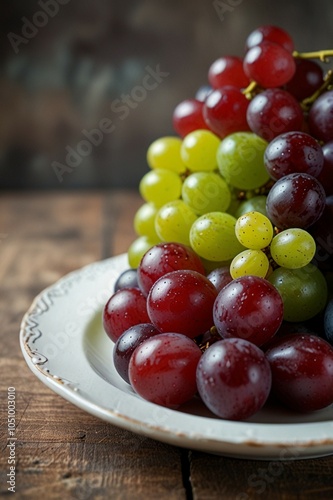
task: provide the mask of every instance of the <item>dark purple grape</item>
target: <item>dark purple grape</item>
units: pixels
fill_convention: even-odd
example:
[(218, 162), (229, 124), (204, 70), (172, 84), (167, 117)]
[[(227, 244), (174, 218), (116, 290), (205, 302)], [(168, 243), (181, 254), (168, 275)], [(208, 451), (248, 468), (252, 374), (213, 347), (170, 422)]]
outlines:
[(333, 298), (331, 298), (328, 303), (325, 310), (324, 319), (324, 327), (325, 335), (329, 343), (333, 345)]
[(249, 417), (261, 409), (268, 397), (271, 386), (271, 373), (269, 364), (262, 350), (253, 344), (243, 339), (235, 338), (217, 341), (204, 352), (197, 366), (197, 386), (199, 394), (204, 403), (213, 413), (222, 418), (233, 420), (241, 420)]
[(128, 368), (131, 356), (137, 346), (141, 344), (145, 340), (153, 336), (162, 333), (150, 323), (143, 323), (131, 327), (122, 334), (114, 345), (113, 356), (114, 365), (119, 375), (128, 383), (130, 383), (128, 372)]
[(325, 208), (321, 217), (309, 230), (316, 242), (316, 253), (314, 258), (317, 266), (324, 270), (329, 268), (330, 262), (330, 257), (333, 256), (333, 195), (326, 198)]
[(320, 145), (313, 137), (306, 133), (302, 132), (297, 132), (291, 131), (276, 137), (267, 147), (265, 151), (264, 158), (265, 165), (268, 172), (273, 179), (277, 180), (286, 175), (293, 173), (307, 173), (315, 177), (318, 177), (323, 167), (324, 157), (322, 149)]
[(258, 94), (251, 100), (247, 110), (247, 121), (252, 131), (267, 141), (271, 141), (280, 134), (291, 131), (298, 131), (302, 129), (303, 121), (303, 112), (298, 102), (290, 93), (278, 88), (270, 88)]
[(124, 288), (138, 288), (137, 274), (137, 270), (135, 269), (127, 269), (120, 274), (115, 283), (114, 288), (114, 292)]
[(296, 68), (295, 74), (292, 78), (284, 87), (285, 90), (289, 92), (299, 101), (309, 97), (320, 88), (323, 83), (323, 71), (319, 64), (311, 60), (299, 58), (295, 58)]
[(322, 148), (324, 158), (324, 162), (323, 167), (318, 179), (323, 186), (327, 196), (333, 195), (333, 140), (324, 145)]
[(317, 98), (311, 107), (309, 113), (308, 120), (310, 133), (315, 137), (320, 140), (327, 142), (333, 140), (333, 91), (327, 91)]
[(271, 189), (267, 197), (266, 207), (267, 215), (274, 225), (280, 229), (297, 228), (307, 228), (316, 222), (321, 216), (324, 210), (326, 197), (324, 189), (318, 180), (313, 176), (303, 173), (294, 173), (286, 176), (278, 180)]
[(230, 267), (228, 266), (224, 266), (224, 267), (213, 269), (207, 276), (207, 277), (213, 284), (217, 290), (218, 292), (225, 286), (232, 281), (233, 277), (232, 279), (230, 272)]

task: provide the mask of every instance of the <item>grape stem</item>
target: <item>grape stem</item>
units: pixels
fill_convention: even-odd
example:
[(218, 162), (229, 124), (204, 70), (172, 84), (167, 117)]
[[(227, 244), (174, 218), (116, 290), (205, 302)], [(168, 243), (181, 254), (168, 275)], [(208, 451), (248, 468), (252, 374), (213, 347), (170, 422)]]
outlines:
[(329, 49), (327, 50), (323, 50), (311, 52), (302, 52), (294, 51), (292, 55), (296, 58), (309, 59), (320, 59), (320, 61), (324, 62), (328, 62), (330, 57), (333, 57), (333, 49)]
[(258, 85), (259, 84), (255, 81), (251, 81), (251, 83), (241, 92), (249, 99), (253, 98), (252, 97), (252, 93), (257, 89)]

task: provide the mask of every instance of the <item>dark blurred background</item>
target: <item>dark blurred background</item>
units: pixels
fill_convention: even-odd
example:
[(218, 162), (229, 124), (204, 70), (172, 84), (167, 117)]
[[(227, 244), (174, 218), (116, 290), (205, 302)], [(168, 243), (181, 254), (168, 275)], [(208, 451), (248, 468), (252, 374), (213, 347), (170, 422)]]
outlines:
[(244, 43), (249, 32), (262, 24), (273, 24), (281, 26), (292, 34), (297, 49), (303, 51), (333, 48), (333, 0), (122, 0), (2, 0), (1, 7), (0, 144), (0, 189), (44, 189), (135, 187), (146, 171), (146, 150), (150, 143), (159, 136), (173, 134), (172, 113), (175, 106), (185, 98), (193, 97), (200, 86), (207, 83), (207, 72), (211, 63), (222, 54), (243, 55)]

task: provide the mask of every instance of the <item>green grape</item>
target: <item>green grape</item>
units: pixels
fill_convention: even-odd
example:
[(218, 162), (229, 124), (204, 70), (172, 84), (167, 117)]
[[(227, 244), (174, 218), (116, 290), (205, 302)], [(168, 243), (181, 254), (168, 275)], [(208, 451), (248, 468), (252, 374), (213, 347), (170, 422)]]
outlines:
[(259, 195), (251, 198), (247, 200), (242, 201), (238, 207), (235, 213), (235, 217), (238, 218), (248, 212), (254, 211), (259, 212), (266, 216), (267, 216), (266, 208), (266, 204), (267, 196), (263, 195)]
[(264, 153), (268, 143), (260, 137), (251, 132), (236, 132), (223, 139), (217, 151), (217, 162), (221, 174), (230, 185), (242, 190), (249, 190), (258, 188), (264, 185), (270, 178), (264, 163)]
[(140, 206), (134, 217), (133, 225), (136, 232), (139, 236), (146, 236), (151, 239), (159, 239), (156, 232), (155, 227), (155, 219), (158, 209), (154, 204), (150, 203), (146, 203)]
[(184, 201), (196, 214), (201, 215), (209, 212), (218, 211), (225, 212), (229, 207), (231, 199), (231, 194), (228, 186), (224, 179), (219, 175), (212, 172), (197, 172), (190, 175), (184, 180), (182, 188), (182, 197)]
[(188, 134), (183, 140), (181, 151), (181, 156), (184, 163), (192, 172), (205, 171), (214, 171), (217, 167), (216, 155), (220, 140), (217, 136), (208, 130), (199, 129)]
[(175, 242), (184, 244), (188, 246), (190, 245), (189, 235), (190, 229), (197, 217), (190, 207), (181, 200), (174, 200), (161, 207), (155, 218), (155, 228), (157, 234), (162, 241), (169, 242)]
[(231, 259), (241, 252), (244, 248), (237, 239), (235, 233), (235, 229), (236, 219), (229, 214), (221, 212), (212, 212), (199, 217), (193, 224), (190, 231), (190, 243), (195, 252), (201, 257), (210, 261), (226, 261)]
[(273, 228), (272, 224), (268, 218), (259, 212), (252, 211), (245, 214), (238, 218), (235, 227), (235, 234), (240, 243), (247, 248), (256, 250), (260, 250), (266, 247), (271, 243), (273, 236)]
[(298, 228), (291, 228), (281, 232), (274, 237), (271, 243), (270, 248), (271, 256), (278, 265), (287, 268), (294, 269), (303, 267), (310, 263), (315, 254), (316, 248), (316, 243), (312, 236), (305, 230)]
[(130, 267), (135, 269), (138, 267), (143, 256), (150, 248), (160, 242), (160, 240), (151, 239), (146, 236), (141, 236), (133, 241), (129, 248), (127, 253), (128, 261)]
[(269, 269), (269, 261), (265, 253), (260, 250), (248, 249), (235, 256), (232, 261), (230, 267), (230, 273), (233, 279), (241, 277), (245, 275), (254, 275), (263, 278), (266, 276)]
[(225, 261), (213, 261), (205, 259), (201, 257), (201, 260), (204, 266), (206, 273), (207, 274), (208, 274), (212, 271), (218, 268), (227, 267), (229, 268), (231, 263), (232, 259), (229, 259)]
[(326, 305), (328, 293), (326, 280), (320, 270), (312, 264), (308, 265), (298, 269), (289, 269), (282, 267), (276, 269), (267, 279), (274, 285), (281, 295), (284, 303), (284, 320), (291, 322), (300, 322), (305, 321), (313, 317), (321, 311)]
[(166, 203), (180, 198), (182, 186), (181, 178), (176, 173), (166, 169), (154, 169), (144, 175), (139, 184), (139, 190), (141, 195), (145, 201), (155, 204), (155, 206), (160, 207)]
[(147, 162), (151, 169), (164, 169), (171, 170), (179, 174), (185, 172), (186, 167), (181, 157), (180, 153), (182, 141), (179, 137), (165, 136), (167, 137), (162, 137), (154, 141), (149, 147), (147, 153)]

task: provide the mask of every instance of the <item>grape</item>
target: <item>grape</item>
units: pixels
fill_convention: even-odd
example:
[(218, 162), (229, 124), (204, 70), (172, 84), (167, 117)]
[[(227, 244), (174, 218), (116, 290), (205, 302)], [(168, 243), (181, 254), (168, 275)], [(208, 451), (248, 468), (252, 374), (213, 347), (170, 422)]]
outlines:
[(187, 167), (193, 172), (200, 171), (212, 171), (217, 167), (216, 154), (217, 149), (220, 143), (220, 139), (214, 134), (211, 131), (199, 129), (187, 135), (183, 140), (181, 151), (182, 158)]
[(245, 75), (243, 67), (243, 61), (241, 58), (233, 56), (225, 56), (219, 58), (213, 62), (209, 69), (208, 74), (208, 79), (212, 87), (216, 89), (226, 85), (231, 85), (240, 88), (246, 88), (250, 82), (247, 76)]
[(104, 330), (113, 342), (116, 342), (122, 333), (130, 327), (140, 323), (145, 323), (150, 321), (148, 316), (146, 302), (146, 298), (138, 288), (124, 288), (119, 290), (111, 296), (105, 305), (103, 310), (102, 317)]
[(128, 383), (130, 383), (128, 372), (128, 369), (131, 356), (138, 345), (148, 338), (161, 333), (161, 332), (150, 323), (142, 323), (131, 327), (128, 329), (119, 337), (114, 346), (113, 353), (113, 359), (114, 365), (119, 375)]
[(210, 172), (195, 172), (187, 177), (183, 182), (182, 191), (182, 199), (197, 215), (202, 215), (208, 212), (218, 211), (225, 212), (229, 207), (231, 200), (231, 195), (229, 187), (223, 178), (217, 174)]
[(271, 222), (265, 215), (255, 211), (246, 213), (237, 219), (235, 230), (236, 237), (243, 246), (250, 249), (260, 250), (266, 247), (270, 244), (273, 237), (273, 228)]
[(316, 245), (312, 236), (307, 232), (298, 228), (291, 228), (281, 232), (274, 237), (270, 246), (271, 256), (278, 265), (286, 268), (295, 269), (305, 266), (311, 262), (316, 250)]
[(235, 217), (238, 218), (247, 213), (253, 211), (258, 212), (266, 216), (267, 216), (266, 209), (266, 204), (267, 196), (265, 195), (258, 195), (246, 200), (242, 201), (238, 207), (235, 213)]
[(248, 275), (235, 279), (220, 291), (215, 302), (213, 311), (214, 323), (221, 336), (225, 338), (237, 337), (245, 339), (259, 346), (264, 344), (273, 337), (282, 323), (283, 315), (283, 304), (281, 296), (275, 287), (265, 279), (255, 276)]
[(332, 346), (333, 344), (333, 298), (331, 298), (328, 302), (326, 308), (325, 307), (324, 322), (324, 329), (325, 335), (328, 341)]
[(198, 129), (209, 129), (203, 117), (203, 102), (197, 99), (188, 99), (183, 101), (177, 105), (173, 113), (173, 126), (176, 132), (182, 137), (184, 137), (190, 133)]
[(149, 166), (153, 169), (166, 169), (178, 173), (183, 173), (186, 169), (180, 155), (180, 151), (182, 142), (179, 137), (165, 136), (167, 137), (162, 137), (154, 141), (149, 147), (147, 153), (147, 161)]
[(236, 132), (223, 139), (218, 148), (217, 153), (217, 160), (220, 173), (228, 183), (232, 186), (242, 190), (255, 189), (262, 186), (269, 180), (269, 176), (264, 165), (263, 156), (268, 143), (258, 136), (250, 132)]
[(322, 68), (314, 61), (306, 59), (297, 58), (295, 59), (296, 69), (295, 74), (287, 83), (283, 88), (290, 93), (299, 101), (301, 101), (311, 96), (320, 88), (324, 81)]
[(159, 207), (170, 201), (178, 199), (181, 194), (182, 183), (179, 176), (173, 171), (165, 169), (154, 169), (143, 176), (139, 185), (139, 191), (144, 200), (152, 203)]
[(284, 311), (283, 316), (285, 321), (294, 322), (300, 322), (305, 321), (313, 317), (325, 308), (327, 297), (327, 284), (322, 272), (311, 263), (299, 269), (289, 269), (281, 267), (274, 270), (272, 274), (268, 277), (268, 281), (273, 284), (283, 298)]
[(200, 259), (190, 247), (177, 243), (169, 242), (171, 243), (163, 243), (153, 246), (143, 257), (137, 271), (138, 281), (140, 288), (144, 295), (148, 295), (148, 293), (153, 284), (161, 277), (169, 272), (176, 270), (191, 269), (205, 275), (205, 271), (202, 263)]
[(315, 177), (318, 177), (323, 167), (324, 161), (324, 157), (322, 149), (318, 142), (308, 134), (301, 132), (288, 132), (275, 137), (266, 149), (264, 157), (265, 165), (269, 174), (273, 179), (277, 180), (286, 175), (297, 172), (310, 174)]
[(251, 100), (247, 110), (247, 120), (251, 130), (258, 135), (267, 141), (271, 141), (277, 136), (283, 133), (291, 131), (298, 131), (302, 129), (303, 123), (303, 112), (298, 102), (291, 94), (284, 90), (277, 88), (272, 88), (264, 91), (258, 94)]
[(321, 216), (325, 207), (325, 193), (323, 188), (317, 179), (310, 175), (302, 173), (294, 173), (283, 177), (277, 181), (271, 189), (267, 197), (267, 203), (266, 205), (267, 215), (274, 225), (281, 229), (295, 228), (297, 227), (305, 229), (315, 223)]
[(121, 273), (118, 277), (114, 285), (114, 292), (115, 292), (123, 288), (138, 288), (137, 271), (137, 269), (127, 269)]
[(264, 88), (268, 88), (279, 87), (285, 84), (294, 76), (296, 69), (295, 61), (291, 53), (282, 46), (269, 41), (264, 41), (259, 44), (249, 49), (244, 58), (244, 71), (248, 78), (256, 82)]
[(202, 85), (197, 91), (194, 98), (201, 102), (204, 102), (212, 90), (212, 87), (209, 85)]
[(333, 195), (333, 140), (323, 145), (322, 150), (324, 158), (323, 168), (318, 178), (323, 186), (327, 196)]
[(181, 200), (175, 200), (164, 205), (158, 212), (155, 218), (155, 229), (160, 239), (167, 242), (172, 241), (184, 244), (189, 246), (190, 242), (189, 235), (192, 224), (196, 221), (197, 217), (190, 207)]
[(271, 387), (271, 372), (269, 364), (263, 352), (253, 344), (243, 339), (227, 339), (216, 342), (206, 350), (199, 361), (197, 368), (197, 385), (199, 394), (205, 404), (213, 413), (221, 418), (235, 420), (243, 420), (253, 415), (263, 407), (269, 395)]
[(318, 267), (330, 270), (332, 267), (329, 257), (333, 255), (333, 195), (326, 198), (325, 208), (321, 217), (309, 230), (314, 238), (317, 246), (315, 258)]
[(233, 279), (239, 278), (246, 275), (250, 275), (257, 276), (262, 278), (266, 277), (270, 266), (268, 258), (265, 253), (260, 250), (247, 249), (236, 256), (232, 261), (230, 267), (230, 272)]
[(333, 138), (333, 90), (324, 93), (318, 97), (312, 105), (309, 112), (308, 120), (310, 133), (316, 138), (325, 142), (331, 141)]
[(246, 50), (249, 50), (250, 48), (260, 44), (265, 41), (269, 41), (275, 43), (284, 47), (287, 51), (292, 52), (294, 51), (294, 43), (290, 35), (286, 31), (279, 27), (271, 25), (263, 25), (251, 32), (248, 36), (246, 43)]
[(151, 239), (146, 236), (141, 236), (132, 242), (132, 243), (128, 249), (127, 253), (128, 257), (128, 261), (131, 268), (136, 268), (138, 267), (143, 256), (151, 247), (160, 242), (160, 241), (155, 239)]
[(246, 116), (247, 109), (249, 104), (249, 100), (245, 96), (237, 87), (231, 86), (224, 86), (212, 91), (207, 98), (203, 107), (203, 113), (204, 119), (209, 129), (222, 138), (232, 133), (240, 131), (248, 131), (249, 127)]
[(213, 269), (215, 270), (210, 271), (207, 277), (214, 285), (218, 292), (225, 286), (232, 281), (233, 278), (231, 277), (230, 270), (229, 266), (222, 266), (224, 267), (220, 267)]
[(245, 248), (238, 242), (235, 233), (235, 229), (236, 219), (232, 216), (226, 213), (220, 212), (212, 212), (199, 217), (193, 224), (190, 231), (190, 244), (194, 251), (201, 257), (210, 261), (226, 261), (232, 258)]
[(324, 340), (314, 335), (308, 334), (293, 334), (278, 340), (266, 353), (272, 372), (272, 391), (285, 405), (297, 411), (306, 412), (322, 409), (333, 403), (333, 348)]
[(204, 276), (196, 271), (186, 270), (175, 270), (163, 276), (156, 281), (150, 290), (147, 300), (147, 307), (150, 320), (157, 328), (163, 332), (172, 332), (181, 333), (191, 338), (193, 338), (209, 330), (213, 324), (213, 315), (212, 311), (214, 302), (217, 295), (217, 291), (213, 284)]
[(136, 232), (139, 236), (146, 236), (151, 239), (156, 241), (159, 240), (155, 228), (155, 219), (158, 209), (154, 204), (150, 203), (145, 203), (138, 209), (134, 217), (133, 225)]
[(132, 387), (140, 396), (149, 401), (163, 406), (175, 409), (193, 397), (197, 391), (196, 382), (196, 371), (197, 365), (201, 357), (201, 351), (194, 341), (183, 335), (175, 333), (164, 333), (152, 337), (146, 340), (136, 348), (130, 360), (129, 367), (129, 376)]

